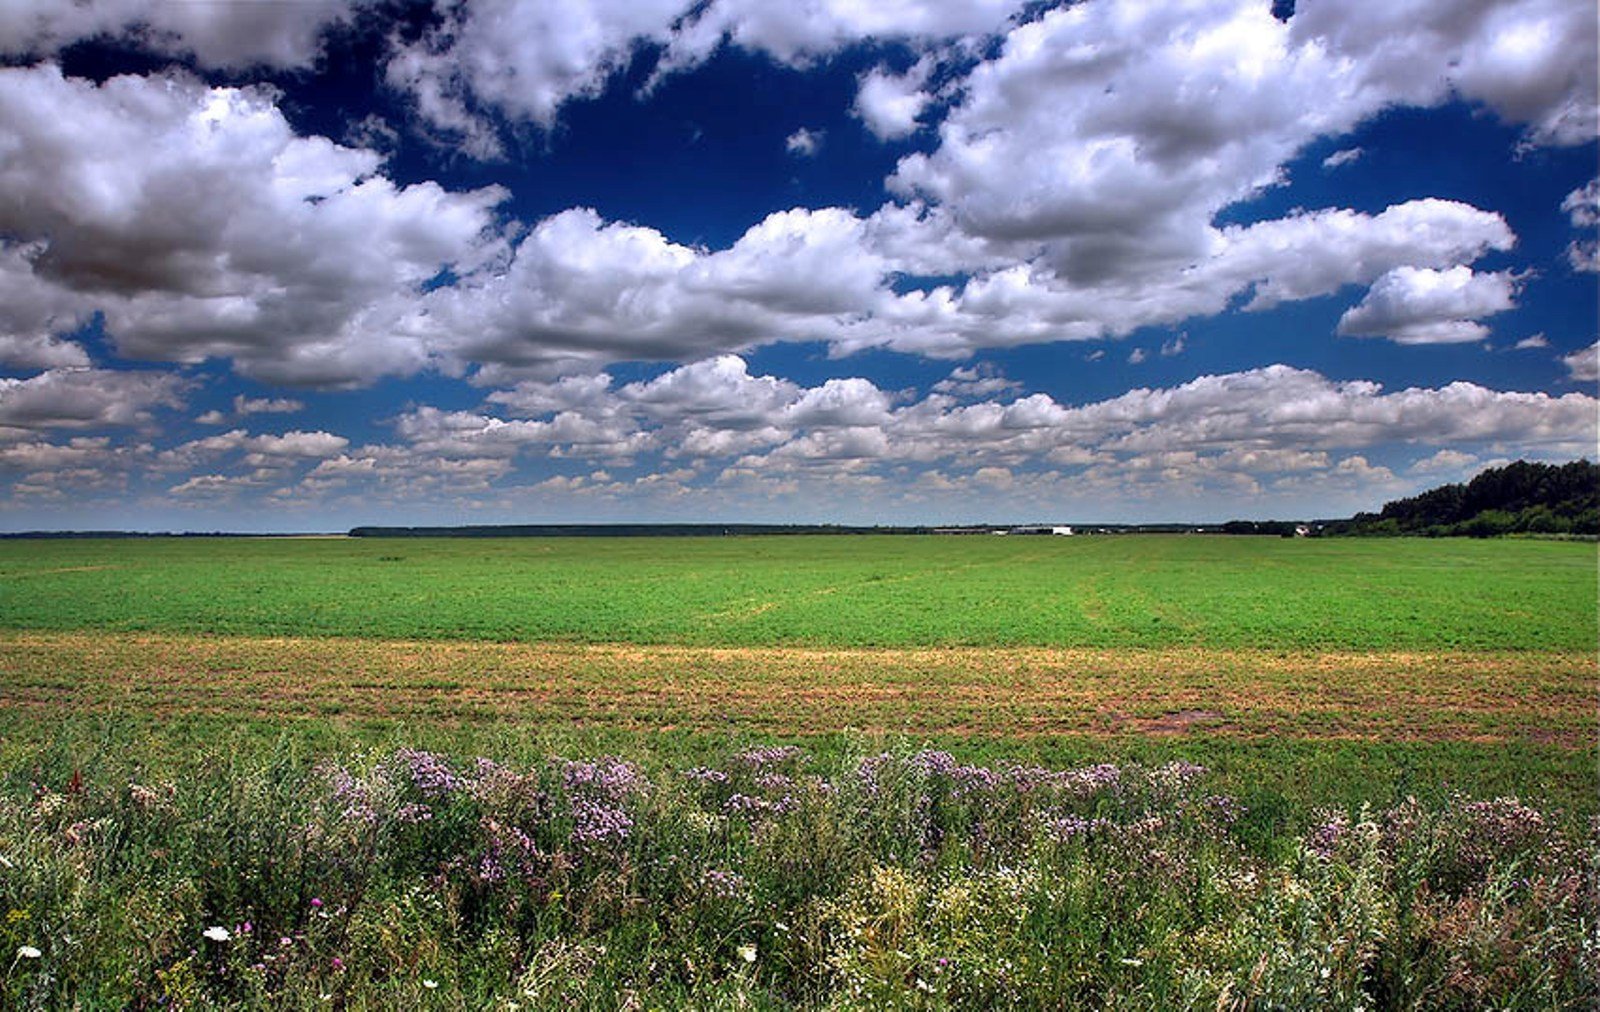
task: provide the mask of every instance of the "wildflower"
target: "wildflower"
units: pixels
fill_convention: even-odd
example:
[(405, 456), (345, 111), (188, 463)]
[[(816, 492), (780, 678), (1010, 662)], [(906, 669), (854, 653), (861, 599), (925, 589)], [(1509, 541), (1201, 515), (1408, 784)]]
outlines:
[(757, 950), (755, 945), (742, 945), (737, 948), (737, 953), (742, 960), (747, 963), (753, 963), (757, 957)]
[(735, 762), (758, 768), (792, 761), (801, 757), (803, 751), (798, 747), (792, 745), (768, 746), (752, 748), (733, 756)]
[(17, 958), (34, 959), (42, 958), (42, 950), (30, 945), (23, 945), (18, 948), (17, 953)]
[(210, 926), (203, 933), (204, 937), (212, 941), (221, 943), (229, 941), (232, 936), (230, 931), (226, 928), (221, 926)]
[(310, 901), (311, 908), (315, 909), (319, 909), (323, 907), (323, 901), (317, 897), (313, 897)]
[(444, 758), (428, 751), (404, 749), (396, 753), (396, 758), (406, 766), (412, 783), (420, 793), (429, 798), (445, 798), (463, 786), (462, 780), (452, 771)]
[(279, 943), (280, 947), (290, 947), (293, 943), (293, 939), (288, 936), (280, 936)]
[(344, 970), (345, 966), (341, 958), (337, 957), (334, 957), (331, 962), (331, 967), (336, 972), (341, 972)]
[(705, 872), (702, 878), (703, 885), (709, 895), (721, 899), (740, 899), (745, 895), (746, 887), (745, 879), (736, 872), (719, 869), (713, 869)]
[(425, 979), (421, 982), (423, 987), (430, 990), (435, 989), (439, 986), (437, 981), (430, 979)]

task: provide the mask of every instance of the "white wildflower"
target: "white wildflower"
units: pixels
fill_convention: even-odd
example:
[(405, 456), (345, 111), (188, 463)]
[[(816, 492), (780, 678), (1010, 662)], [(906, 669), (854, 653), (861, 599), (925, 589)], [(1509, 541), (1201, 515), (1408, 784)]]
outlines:
[(742, 945), (737, 948), (737, 953), (742, 960), (747, 963), (753, 963), (757, 957), (757, 950), (755, 945)]
[(23, 945), (18, 948), (17, 953), (17, 958), (34, 959), (42, 958), (42, 950), (30, 945)]
[(231, 937), (231, 933), (227, 928), (220, 926), (210, 926), (203, 932), (203, 936), (208, 939), (215, 942), (225, 942), (229, 941)]

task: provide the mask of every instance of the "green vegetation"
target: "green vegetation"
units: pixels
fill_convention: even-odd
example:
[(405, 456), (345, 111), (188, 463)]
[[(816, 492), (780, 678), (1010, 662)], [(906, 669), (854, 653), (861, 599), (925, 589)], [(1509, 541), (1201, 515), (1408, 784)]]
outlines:
[(622, 642), (718, 645), (1208, 647), (1357, 650), (1592, 650), (1597, 639), (1595, 546), (1554, 542), (1231, 538), (1214, 536), (1020, 537), (822, 537), (675, 539), (245, 539), (0, 542), (0, 628), (461, 640)]
[(768, 746), (721, 754), (709, 766), (648, 768), (616, 758), (456, 758), (405, 747), (306, 766), (285, 753), (259, 760), (213, 752), (203, 771), (175, 783), (119, 755), (85, 772), (46, 752), (0, 787), (0, 947), (13, 956), (0, 977), (0, 1004), (7, 1008), (411, 1008), (984, 1009), (1440, 1008), (1587, 1009), (1600, 997), (1600, 967), (1589, 935), (1600, 912), (1590, 858), (1595, 840), (1510, 797), (1478, 802), (1454, 795), (1375, 806), (1292, 811), (1264, 799), (1224, 795), (1200, 766), (973, 766), (940, 751), (899, 748), (820, 761), (797, 748)]
[(1465, 484), (1444, 485), (1414, 497), (1386, 503), (1379, 514), (1362, 513), (1350, 520), (1328, 525), (1326, 534), (1384, 535), (1419, 534), (1435, 537), (1448, 536), (1489, 537), (1510, 534), (1600, 534), (1600, 466), (1582, 460), (1559, 466), (1521, 461), (1484, 471)]
[(9, 1008), (1117, 1008), (1587, 1009), (1597, 994), (1593, 721), (1596, 578), (1594, 545), (1531, 540), (906, 537), (596, 539), (0, 541), (0, 1007)]

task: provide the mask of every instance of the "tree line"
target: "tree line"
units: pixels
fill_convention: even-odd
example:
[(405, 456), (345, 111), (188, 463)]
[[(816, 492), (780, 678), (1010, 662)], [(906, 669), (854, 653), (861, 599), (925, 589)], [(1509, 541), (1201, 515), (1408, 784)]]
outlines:
[(1519, 533), (1600, 535), (1600, 465), (1582, 459), (1561, 465), (1517, 461), (1502, 467), (1487, 469), (1464, 484), (1447, 484), (1415, 496), (1386, 503), (1378, 513), (1360, 513), (1349, 519), (1324, 524), (1321, 533), (1328, 535), (1404, 535), (1485, 537)]

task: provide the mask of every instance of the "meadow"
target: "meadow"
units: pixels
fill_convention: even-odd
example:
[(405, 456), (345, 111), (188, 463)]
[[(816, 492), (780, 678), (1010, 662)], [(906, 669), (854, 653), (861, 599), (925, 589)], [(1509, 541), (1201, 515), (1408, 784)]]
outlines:
[(1600, 997), (1595, 754), (1596, 553), (1592, 543), (1160, 537), (810, 537), (503, 540), (230, 539), (0, 542), (0, 961), (0, 1008), (366, 1008), (1591, 1008)]
[(0, 627), (8, 629), (700, 645), (1207, 647), (1360, 650), (1591, 650), (1596, 640), (1595, 548), (1587, 543), (1452, 539), (1292, 539), (1203, 536), (1026, 537), (808, 536), (804, 537), (555, 539), (253, 539), (0, 541)]

